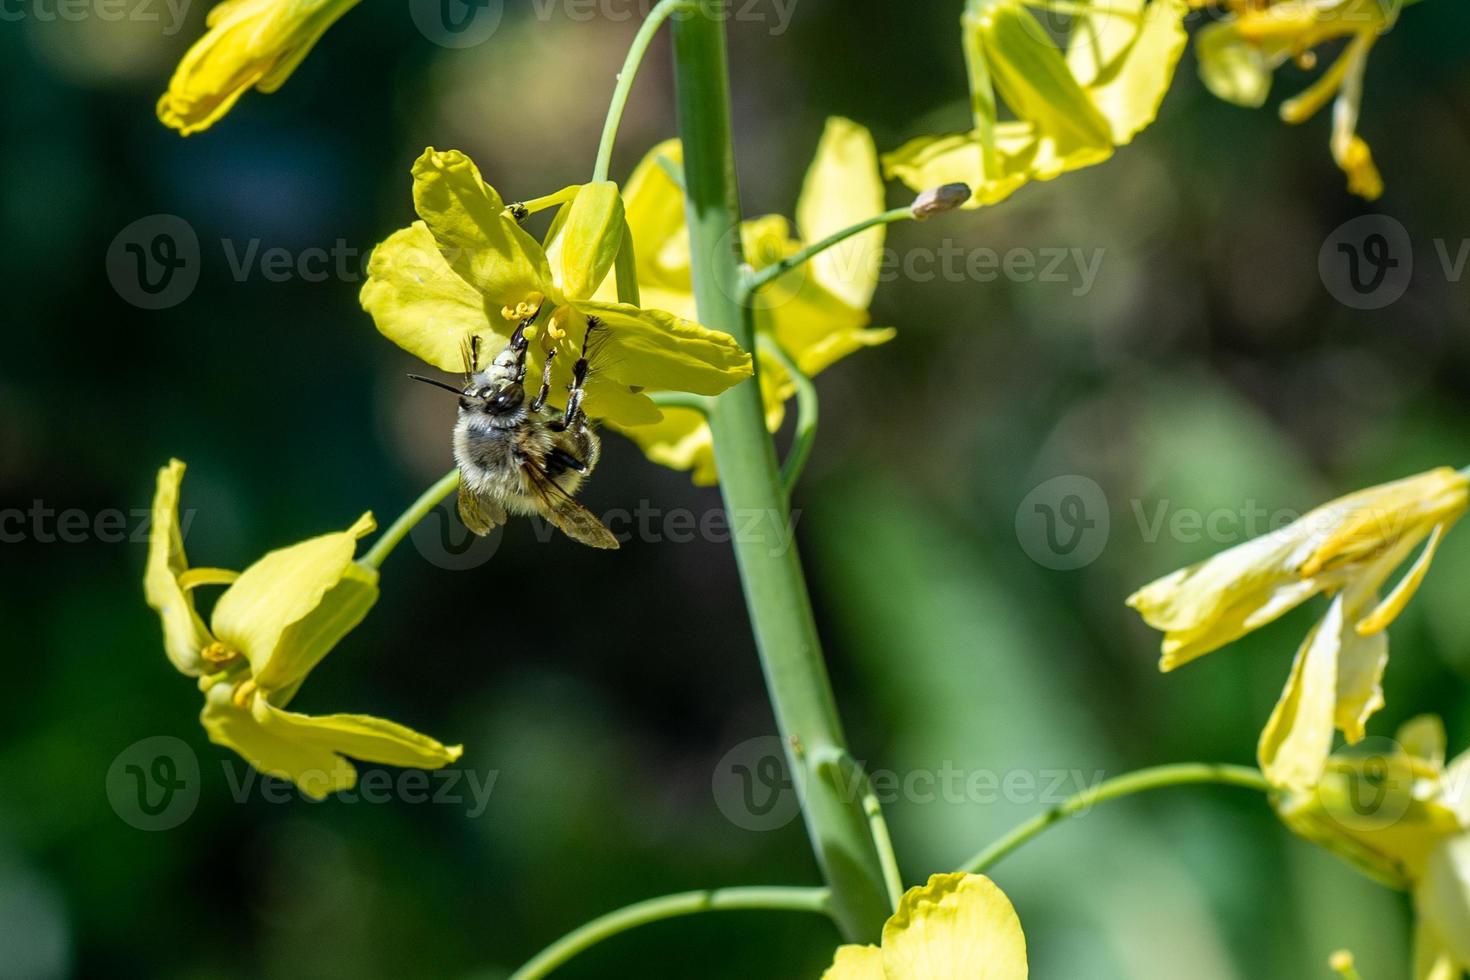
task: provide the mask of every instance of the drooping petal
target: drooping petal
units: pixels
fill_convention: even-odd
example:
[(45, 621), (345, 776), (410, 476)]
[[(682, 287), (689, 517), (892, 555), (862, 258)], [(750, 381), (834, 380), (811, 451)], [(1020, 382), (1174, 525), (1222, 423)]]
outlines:
[(1419, 588), (1437, 551), (1447, 525), (1441, 524), (1435, 527), (1418, 558), (1387, 598), (1366, 617), (1357, 623), (1356, 629), (1359, 633), (1369, 634), (1386, 629), (1400, 614)]
[[(346, 531), (324, 535), (270, 553), (246, 569), (218, 601), (212, 617), (216, 638), (247, 658), (260, 689), (267, 692), (292, 686), (317, 663), (341, 636), (361, 619), (376, 597), (376, 574), (352, 563), (358, 540), (375, 529), (373, 518), (368, 513)], [(331, 602), (323, 606), (330, 593)]]
[(428, 227), (450, 267), (483, 296), (484, 305), (492, 314), (507, 306), (514, 307), (534, 294), (551, 295), (553, 288), (550, 266), (540, 244), (507, 215), (500, 195), (483, 181), (474, 163), (462, 151), (438, 151), (432, 148), (427, 148), (413, 166), (415, 209)]
[(177, 670), (189, 676), (198, 676), (202, 671), (201, 651), (213, 641), (196, 608), (192, 594), (180, 581), (189, 569), (178, 512), (180, 488), (186, 465), (177, 459), (159, 470), (151, 515), (150, 533), (144, 583), (147, 602), (159, 615), (163, 626), (165, 651)]
[(178, 66), (156, 108), (160, 120), (185, 136), (207, 128), (229, 111), (235, 103), (251, 86), (268, 93), (280, 86), (330, 26), (359, 0), (227, 0), (210, 11), (207, 33), (190, 48)]
[(216, 684), (206, 694), (206, 704), (199, 718), (211, 741), (235, 751), (255, 769), (263, 774), (293, 781), (305, 794), (321, 800), (331, 793), (350, 788), (356, 783), (356, 772), (352, 765), (330, 749), (292, 739), (287, 732), (271, 731), (264, 728), (256, 721), (250, 709), (234, 703), (232, 684)]
[(379, 332), (403, 349), (446, 373), (464, 370), (462, 351), (465, 338), (475, 334), (487, 339), (498, 334), (502, 344), (508, 339), (510, 326), (495, 310), (493, 316), (484, 308), (484, 297), (451, 268), (424, 222), (417, 222), (395, 233), (375, 248), (368, 264), (368, 278), (359, 294), (362, 307), (372, 316)]
[(627, 385), (652, 389), (716, 395), (753, 375), (750, 355), (742, 350), (729, 335), (659, 310), (642, 309), (626, 304), (585, 301), (571, 304), (581, 315), (598, 317), (604, 326), (593, 342), (602, 346), (598, 352), (598, 369), (605, 377)]
[(1337, 667), (1337, 700), (1334, 723), (1351, 745), (1365, 738), (1367, 721), (1385, 705), (1382, 683), (1389, 657), (1388, 634), (1381, 632), (1365, 635), (1349, 623), (1343, 632)]
[(883, 955), (880, 949), (874, 946), (845, 945), (838, 948), (832, 964), (822, 976), (822, 980), (888, 980), (884, 968)]
[(432, 738), (397, 723), (366, 715), (348, 714), (310, 716), (277, 708), (264, 697), (255, 697), (251, 714), (263, 730), (304, 746), (308, 746), (364, 761), (396, 766), (438, 769), (460, 759), (463, 746), (447, 746)]
[[(884, 211), (885, 197), (874, 140), (866, 128), (842, 117), (828, 118), (816, 155), (806, 175), (795, 215), (804, 242), (815, 243)], [(811, 263), (811, 275), (820, 285), (855, 309), (867, 310), (876, 289), (886, 229), (881, 225), (852, 237), (817, 256)]]
[(1416, 905), (1419, 913), (1452, 959), (1462, 968), (1470, 967), (1470, 831), (1450, 838), (1442, 843), (1431, 856), (1425, 878), (1416, 891)]
[(933, 875), (925, 886), (909, 889), (883, 930), (882, 953), (885, 976), (890, 980), (1024, 980), (1028, 975), (1026, 944), (1021, 924), (1009, 899), (989, 878), (979, 875), (958, 873)]
[(1345, 633), (1343, 599), (1339, 595), (1331, 604), (1326, 615), (1310, 632), (1298, 651), (1288, 683), (1260, 739), (1258, 754), (1262, 770), (1273, 785), (1303, 792), (1321, 781), (1332, 746), (1335, 726), (1337, 693), (1337, 664)]

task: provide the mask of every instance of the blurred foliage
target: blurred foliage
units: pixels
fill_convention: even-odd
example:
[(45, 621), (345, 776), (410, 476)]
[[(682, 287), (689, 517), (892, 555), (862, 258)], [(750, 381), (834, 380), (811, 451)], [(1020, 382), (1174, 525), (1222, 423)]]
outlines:
[[(1158, 123), (1106, 165), (1026, 190), (1000, 208), (893, 231), (894, 248), (1105, 249), (1095, 289), (1077, 296), (1076, 283), (893, 280), (879, 288), (874, 317), (900, 338), (822, 377), (824, 431), (799, 499), (800, 535), (856, 752), (877, 769), (1118, 770), (1187, 758), (1247, 762), (1311, 613), (1303, 611), (1170, 678), (1155, 673), (1156, 639), (1121, 604), (1133, 587), (1221, 545), (1143, 533), (1156, 508), (1302, 510), (1339, 492), (1435, 465), (1470, 463), (1470, 294), (1443, 273), (1433, 243), (1469, 236), (1470, 10), (1442, 0), (1410, 8), (1371, 63), (1362, 129), (1382, 161), (1389, 192), (1377, 207), (1407, 227), (1419, 258), (1407, 296), (1377, 313), (1341, 307), (1320, 284), (1316, 254), (1336, 226), (1362, 212), (1330, 160), (1324, 119), (1297, 129), (1211, 100), (1187, 58)], [(764, 835), (733, 827), (713, 805), (710, 773), (729, 747), (772, 728), (730, 553), (717, 543), (634, 542), (614, 556), (536, 537), (520, 524), (488, 565), (454, 574), (404, 549), (385, 566), (383, 603), (318, 672), (303, 708), (377, 713), (466, 744), (465, 767), (499, 774), (487, 810), (471, 820), (463, 806), (237, 801), (195, 719), (198, 694), (167, 665), (141, 591), (141, 545), (28, 541), (0, 546), (0, 611), (11, 668), (0, 732), (0, 978), (497, 977), (580, 920), (651, 894), (724, 884), (813, 882), (815, 873), (799, 823)], [(195, 5), (176, 34), (149, 23), (23, 19), (0, 27), (0, 282), (8, 342), (0, 362), (0, 508), (135, 512), (148, 506), (154, 469), (173, 454), (189, 461), (190, 552), (198, 563), (240, 566), (264, 549), (343, 525), (367, 506), (387, 521), (447, 464), (452, 403), (402, 379), (411, 363), (378, 337), (356, 303), (357, 275), (372, 244), (411, 217), (407, 166), (426, 144), (467, 149), (507, 194), (527, 197), (584, 177), (632, 22), (584, 21), (517, 2), (490, 43), (455, 51), (427, 42), (401, 4), (363, 4), (331, 31), (279, 95), (251, 95), (215, 130), (182, 141), (153, 120), (152, 102), (205, 14)], [(1227, 790), (1184, 790), (1118, 804), (1059, 829), (995, 871), (1025, 920), (1039, 978), (1323, 977), (1329, 951), (1352, 945), (1366, 977), (1407, 977), (1405, 903), (1283, 833), (1257, 798)], [(745, 206), (758, 215), (793, 200), (825, 115), (839, 112), (871, 125), (882, 148), (965, 119), (957, 4), (803, 0), (784, 34), (737, 22), (731, 34)], [(837, 936), (819, 919), (746, 913), (658, 925), (590, 953), (564, 976), (816, 977)], [(1455, 746), (1469, 739), (1470, 621), (1464, 610), (1470, 539), (1452, 535), (1419, 600), (1395, 628), (1382, 733), (1420, 710), (1446, 714)], [(156, 313), (130, 307), (110, 288), (102, 260), (115, 234), (138, 216), (180, 214), (203, 242), (202, 281), (185, 303)], [(193, 818), (167, 833), (135, 831), (109, 807), (104, 775), (125, 746), (158, 733), (181, 737), (200, 755), (204, 790)], [(1057, 474), (1087, 474), (1109, 498), (1112, 534), (1099, 560), (1078, 571), (1051, 571), (1027, 559), (1014, 532), (1019, 501)], [(895, 803), (891, 819), (909, 877), (949, 868), (1037, 807)], [(588, 499), (594, 507), (714, 508), (718, 501), (612, 437)], [(233, 276), (227, 255), (270, 247), (351, 249), (350, 274), (319, 283)], [(621, 174), (671, 128), (671, 78), (657, 56), (640, 81), (614, 165)]]

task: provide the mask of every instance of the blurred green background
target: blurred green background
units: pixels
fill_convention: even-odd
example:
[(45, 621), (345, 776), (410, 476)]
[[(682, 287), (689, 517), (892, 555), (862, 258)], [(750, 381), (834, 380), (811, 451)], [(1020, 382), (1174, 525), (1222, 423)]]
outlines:
[[(355, 297), (370, 246), (411, 218), (408, 166), (425, 145), (465, 148), (509, 199), (586, 179), (612, 81), (637, 21), (555, 3), (511, 2), (493, 38), (459, 50), (431, 43), (403, 3), (365, 3), (332, 29), (279, 95), (249, 94), (221, 126), (183, 141), (153, 120), (153, 102), (206, 13), (194, 3), (180, 31), (154, 20), (58, 19), (30, 0), (0, 26), (0, 269), (6, 340), (0, 359), (0, 510), (28, 514), (0, 550), (0, 621), (8, 647), (0, 731), (0, 978), (497, 977), (589, 916), (658, 893), (719, 885), (817, 882), (800, 821), (754, 832), (723, 815), (716, 766), (773, 728), (729, 550), (719, 543), (634, 540), (615, 556), (536, 536), (524, 521), (468, 560), (407, 544), (385, 565), (382, 603), (313, 677), (297, 706), (378, 713), (466, 746), (462, 770), (495, 783), (487, 804), (415, 802), (278, 802), (198, 728), (199, 694), (168, 665), (141, 590), (144, 545), (115, 539), (109, 514), (138, 532), (158, 465), (183, 457), (192, 560), (239, 568), (267, 549), (345, 525), (371, 507), (385, 523), (446, 468), (453, 402), (403, 379), (415, 363), (378, 336)], [(1389, 183), (1377, 206), (1349, 197), (1328, 153), (1325, 117), (1297, 129), (1212, 99), (1187, 56), (1158, 122), (1107, 164), (1024, 190), (1003, 206), (893, 230), (893, 249), (1103, 250), (1096, 283), (898, 277), (880, 287), (873, 315), (899, 338), (822, 376), (822, 435), (797, 500), (800, 539), (855, 754), (891, 773), (1095, 774), (1190, 758), (1247, 763), (1313, 608), (1172, 676), (1155, 673), (1157, 639), (1121, 603), (1136, 585), (1243, 539), (1239, 514), (1293, 512), (1371, 482), (1470, 459), (1470, 302), (1452, 263), (1470, 232), (1470, 10), (1439, 0), (1409, 10), (1371, 61), (1362, 125)], [(1327, 954), (1348, 945), (1376, 980), (1407, 978), (1408, 903), (1284, 833), (1258, 796), (1200, 788), (1117, 803), (1051, 833), (994, 872), (1021, 910), (1038, 978), (1242, 980), (1325, 976)], [(844, 114), (872, 126), (882, 150), (966, 119), (957, 3), (799, 0), (781, 31), (773, 4), (731, 27), (741, 174), (748, 213), (790, 213), (825, 115)], [(597, 948), (561, 976), (817, 977), (838, 938), (822, 919), (735, 913), (654, 926)], [(1397, 624), (1380, 735), (1420, 710), (1444, 712), (1456, 747), (1470, 740), (1469, 536), (1453, 535), (1410, 612)], [(947, 869), (1054, 798), (1044, 780), (1004, 801), (895, 798), (887, 808), (908, 878)], [(1416, 262), (1403, 298), (1372, 312), (1339, 303), (1318, 274), (1319, 253), (1342, 223), (1369, 212), (1390, 215), (1407, 230)], [(110, 283), (104, 257), (127, 224), (153, 214), (179, 215), (201, 241), (199, 285), (179, 304), (155, 312), (131, 306)], [(180, 738), (198, 759), (197, 806), (176, 828), (137, 830), (109, 800), (130, 746), (154, 735)], [(1110, 525), (1083, 568), (1049, 568), (1024, 530), (1032, 492), (1059, 475), (1100, 487)], [(719, 500), (610, 435), (589, 505), (707, 513)], [(665, 38), (641, 76), (614, 163), (621, 175), (673, 127)], [(250, 247), (340, 250), (348, 270), (319, 282), (231, 270)], [(85, 515), (64, 539), (38, 508)], [(1214, 533), (1189, 533), (1188, 514), (1225, 516)], [(1150, 533), (1157, 515), (1183, 513), (1182, 530)], [(1307, 78), (1286, 68), (1276, 98)]]

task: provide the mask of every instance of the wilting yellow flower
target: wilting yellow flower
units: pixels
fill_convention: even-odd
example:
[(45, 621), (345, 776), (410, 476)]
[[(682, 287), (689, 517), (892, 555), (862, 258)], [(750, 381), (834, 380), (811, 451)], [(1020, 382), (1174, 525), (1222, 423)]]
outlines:
[[(1288, 684), (1262, 736), (1259, 751), (1261, 766), (1274, 784), (1296, 788), (1310, 787), (1320, 780), (1336, 727), (1353, 743), (1362, 739), (1367, 720), (1384, 705), (1381, 683), (1388, 656), (1387, 629), (1417, 591), (1445, 531), (1466, 511), (1470, 482), (1461, 472), (1445, 468), (1361, 491), (1322, 506), (1283, 529), (1235, 547), (1143, 587), (1126, 601), (1152, 626), (1165, 632), (1161, 669), (1168, 671), (1206, 654), (1274, 620), (1320, 592), (1333, 597), (1326, 615), (1310, 632), (1298, 651)], [(1425, 545), (1416, 562), (1385, 598), (1379, 595), (1385, 582), (1421, 543)]]
[(881, 947), (849, 945), (841, 947), (822, 980), (1024, 980), (1028, 975), (1026, 946), (1021, 924), (1009, 899), (987, 876), (954, 873), (931, 876), (927, 885), (910, 889), (903, 895), (898, 909), (883, 927)]
[(1457, 980), (1470, 970), (1470, 751), (1446, 767), (1444, 727), (1437, 717), (1423, 715), (1401, 728), (1392, 751), (1369, 756), (1333, 755), (1318, 786), (1280, 797), (1275, 804), (1284, 823), (1297, 834), (1330, 850), (1379, 881), (1413, 893), (1418, 920), (1415, 980)]
[(160, 120), (185, 135), (206, 129), (230, 110), (243, 93), (252, 87), (266, 93), (277, 91), (329, 27), (359, 0), (226, 0), (212, 8), (207, 19), (208, 32), (191, 47), (174, 72), (167, 90), (156, 105)]
[[(805, 375), (814, 375), (855, 351), (886, 342), (894, 336), (894, 330), (870, 328), (868, 309), (878, 282), (885, 232), (881, 226), (860, 233), (766, 286), (754, 300), (757, 331), (773, 339)], [(798, 240), (785, 217), (771, 215), (744, 222), (741, 233), (746, 262), (757, 270), (799, 252), (804, 242), (816, 242), (884, 211), (884, 190), (872, 137), (865, 128), (844, 118), (829, 119), (797, 204)], [(626, 186), (627, 220), (636, 244), (637, 274), (644, 302), (689, 317), (696, 315), (682, 190), (657, 162), (661, 156), (677, 167), (683, 160), (678, 140), (655, 146), (636, 169)], [(711, 485), (717, 480), (711, 436), (703, 415), (691, 409), (669, 408), (657, 425), (619, 426), (656, 463), (691, 472), (696, 484)], [(761, 354), (760, 377), (770, 430), (778, 429), (796, 386), (777, 359)]]
[(1296, 124), (1311, 118), (1334, 98), (1331, 149), (1335, 160), (1347, 175), (1350, 191), (1370, 201), (1382, 195), (1383, 182), (1367, 143), (1357, 134), (1363, 79), (1368, 56), (1378, 37), (1394, 25), (1402, 0), (1287, 0), (1256, 8), (1241, 7), (1236, 13), (1201, 30), (1196, 41), (1201, 75), (1208, 88), (1221, 99), (1249, 107), (1261, 107), (1269, 95), (1274, 71), (1290, 59), (1307, 68), (1317, 63), (1314, 47), (1343, 37), (1351, 40), (1336, 59), (1309, 88), (1280, 106), (1283, 121)]
[[(967, 133), (917, 138), (884, 158), (885, 171), (917, 190), (955, 182), (967, 183), (976, 191), (967, 208), (1000, 202), (1030, 180), (1051, 180), (1062, 173), (1104, 161), (1154, 120), (1188, 38), (1182, 22), (1189, 9), (1179, 0), (1097, 0), (1075, 16), (1064, 53), (1019, 0), (969, 0), (962, 19), (965, 51), (969, 71), (974, 128)], [(998, 98), (1008, 105), (1017, 119), (999, 121)]]
[(673, 313), (592, 298), (612, 267), (625, 238), (624, 204), (615, 184), (606, 182), (575, 187), (537, 202), (537, 206), (563, 205), (543, 246), (519, 226), (524, 209), (509, 209), (464, 153), (427, 149), (414, 165), (414, 202), (421, 221), (393, 234), (373, 251), (360, 301), (385, 337), (443, 371), (463, 371), (463, 346), (471, 336), (487, 340), (487, 356), (495, 356), (521, 320), (536, 316), (538, 342), (530, 344), (530, 371), (534, 376), (543, 357), (553, 352), (553, 391), (564, 391), (592, 317), (604, 326), (594, 339), (598, 352), (585, 388), (588, 415), (627, 425), (658, 422), (662, 415), (642, 390), (673, 390), (713, 396), (752, 376), (751, 358), (728, 336)]
[[(353, 561), (357, 540), (375, 528), (369, 513), (345, 532), (329, 534), (269, 553), (243, 572), (189, 567), (178, 516), (179, 491), (185, 468), (177, 459), (159, 471), (144, 585), (148, 604), (160, 614), (167, 656), (181, 673), (197, 678), (206, 703), (200, 719), (211, 741), (236, 751), (260, 772), (289, 779), (315, 799), (354, 786), (357, 773), (346, 757), (392, 765), (437, 769), (460, 758), (460, 746), (447, 746), (401, 725), (366, 715), (339, 714), (311, 716), (285, 710), (309, 672), (364, 618), (378, 597), (377, 572)], [(216, 603), (208, 628), (196, 609), (193, 591), (202, 586), (229, 586)]]

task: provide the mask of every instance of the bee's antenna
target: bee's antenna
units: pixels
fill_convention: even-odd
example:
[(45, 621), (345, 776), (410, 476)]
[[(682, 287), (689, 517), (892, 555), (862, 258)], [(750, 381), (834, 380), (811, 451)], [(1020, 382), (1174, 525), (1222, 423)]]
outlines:
[(467, 395), (461, 389), (447, 383), (434, 379), (412, 374), (408, 374), (410, 379), (431, 385), (453, 393), (461, 397), (472, 397)]

